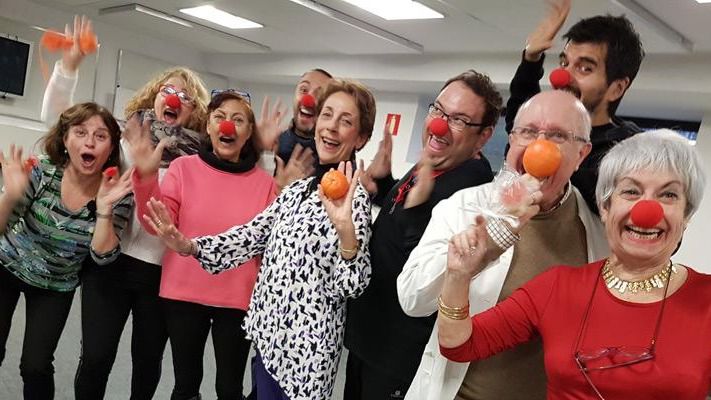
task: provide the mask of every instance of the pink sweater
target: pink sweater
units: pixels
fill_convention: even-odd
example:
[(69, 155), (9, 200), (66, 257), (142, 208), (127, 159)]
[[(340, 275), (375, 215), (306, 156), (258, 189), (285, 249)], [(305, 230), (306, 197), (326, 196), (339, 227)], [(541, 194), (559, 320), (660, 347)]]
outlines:
[[(178, 229), (188, 237), (218, 234), (234, 226), (249, 222), (273, 201), (276, 187), (272, 177), (258, 167), (243, 173), (231, 173), (218, 170), (207, 164), (197, 155), (179, 157), (171, 163), (160, 185), (156, 176), (142, 180), (135, 171), (132, 177), (134, 192), (139, 219), (148, 232), (153, 233), (140, 216), (147, 214), (146, 202), (152, 197), (161, 200), (169, 210)], [(163, 266), (160, 290), (160, 297), (212, 306), (234, 308), (247, 310), (259, 267), (259, 258), (253, 258), (240, 267), (215, 275), (206, 272), (194, 257), (183, 257), (171, 250), (167, 250), (162, 261)]]

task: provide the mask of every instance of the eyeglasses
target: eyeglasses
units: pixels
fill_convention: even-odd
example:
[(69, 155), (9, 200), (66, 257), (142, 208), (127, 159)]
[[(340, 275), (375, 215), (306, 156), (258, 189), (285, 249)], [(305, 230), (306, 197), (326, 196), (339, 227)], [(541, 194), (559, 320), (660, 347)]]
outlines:
[(462, 131), (468, 127), (480, 127), (485, 125), (482, 123), (474, 123), (464, 119), (458, 116), (451, 116), (445, 112), (435, 104), (430, 104), (428, 110), (429, 115), (436, 118), (446, 118), (449, 128), (453, 131)]
[[(649, 346), (621, 346), (603, 347), (591, 350), (581, 350), (580, 347), (586, 327), (592, 304), (599, 283), (596, 279), (594, 288), (585, 312), (578, 335), (575, 347), (574, 358), (577, 365), (587, 382), (596, 394), (600, 400), (605, 400), (598, 388), (596, 387), (588, 373), (597, 370), (604, 370), (632, 365), (653, 359), (655, 355), (656, 342), (661, 323), (666, 301), (669, 283), (666, 284), (662, 301), (652, 337)], [(668, 268), (671, 268), (671, 262)]]
[(194, 105), (194, 99), (184, 91), (178, 91), (174, 86), (170, 85), (162, 85), (159, 90), (161, 94), (165, 97), (171, 95), (177, 95), (183, 105)]
[(224, 93), (233, 93), (238, 95), (244, 99), (247, 103), (251, 105), (251, 97), (249, 93), (245, 91), (237, 89), (233, 89), (231, 88), (229, 89), (215, 89), (211, 90), (211, 98), (213, 98), (218, 95)]
[(540, 130), (535, 128), (525, 127), (514, 127), (510, 132), (518, 137), (522, 144), (527, 144), (533, 141), (542, 134), (544, 135), (546, 139), (557, 144), (563, 144), (569, 142), (575, 141), (583, 143), (589, 143), (588, 139), (581, 136), (578, 136), (571, 132), (567, 132), (559, 130)]

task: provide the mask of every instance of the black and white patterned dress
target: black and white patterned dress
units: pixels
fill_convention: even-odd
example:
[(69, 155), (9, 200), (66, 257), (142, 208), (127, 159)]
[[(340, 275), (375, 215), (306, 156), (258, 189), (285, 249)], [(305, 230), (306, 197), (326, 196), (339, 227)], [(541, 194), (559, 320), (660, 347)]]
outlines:
[(356, 189), (353, 201), (353, 220), (359, 245), (358, 253), (351, 261), (340, 257), (338, 236), (316, 192), (308, 189), (313, 177), (296, 182), (285, 189), (272, 205), (248, 223), (231, 229), (219, 235), (197, 237), (198, 251), (196, 257), (208, 272), (217, 273), (234, 267), (256, 256), (263, 255), (262, 263), (245, 322), (247, 336), (252, 339), (263, 360), (265, 366), (291, 400), (327, 399), (331, 397), (342, 346), (346, 313), (346, 299), (356, 297), (362, 293), (368, 284), (371, 272), (368, 247), (371, 231), (370, 225), (371, 211), (367, 193), (360, 184)]

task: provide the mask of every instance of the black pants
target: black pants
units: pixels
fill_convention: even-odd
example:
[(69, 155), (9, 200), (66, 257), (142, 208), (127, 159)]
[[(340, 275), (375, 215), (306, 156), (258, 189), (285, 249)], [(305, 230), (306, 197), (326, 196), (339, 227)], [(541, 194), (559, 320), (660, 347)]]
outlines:
[(23, 345), (20, 366), (20, 371), (24, 385), (23, 393), (25, 399), (38, 400), (54, 398), (54, 353), (63, 330), (73, 301), (74, 291), (68, 292), (60, 292), (34, 287), (22, 281), (10, 273), (4, 266), (0, 266), (0, 365), (5, 357), (5, 346), (8, 338), (13, 316), (20, 294), (24, 294), (26, 306), (26, 318)]
[(95, 400), (104, 398), (108, 378), (115, 360), (122, 332), (130, 312), (132, 316), (131, 354), (132, 360), (131, 400), (147, 400), (153, 397), (160, 379), (163, 354), (167, 340), (167, 333), (161, 300), (158, 296), (160, 280), (160, 267), (123, 254), (111, 265), (99, 266), (90, 261), (85, 262), (82, 279), (81, 295), (82, 315), (82, 337), (81, 356), (75, 379), (75, 394), (77, 400)]
[(411, 382), (407, 382), (395, 377), (390, 376), (385, 373), (370, 366), (352, 352), (348, 354), (346, 370), (346, 377), (343, 400), (383, 400), (404, 399), (406, 393)]
[(184, 400), (198, 398), (203, 374), (203, 364), (204, 350), (208, 334), (212, 329), (212, 337), (216, 362), (216, 378), (215, 387), (218, 400), (242, 399), (244, 374), (250, 347), (250, 342), (241, 326), (246, 314), (244, 310), (207, 306), (183, 301), (165, 300), (165, 308), (172, 353), (175, 378), (175, 386), (170, 400)]

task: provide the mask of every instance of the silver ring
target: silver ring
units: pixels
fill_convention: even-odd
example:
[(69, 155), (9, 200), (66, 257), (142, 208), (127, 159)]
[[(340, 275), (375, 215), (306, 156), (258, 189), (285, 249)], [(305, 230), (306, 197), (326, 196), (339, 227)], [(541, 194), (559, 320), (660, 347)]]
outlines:
[(162, 225), (162, 222), (158, 219), (157, 219), (155, 225), (156, 223), (156, 225), (159, 229)]
[(476, 252), (476, 247), (474, 246), (470, 246), (469, 249), (469, 255), (474, 255)]

